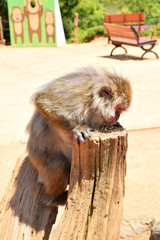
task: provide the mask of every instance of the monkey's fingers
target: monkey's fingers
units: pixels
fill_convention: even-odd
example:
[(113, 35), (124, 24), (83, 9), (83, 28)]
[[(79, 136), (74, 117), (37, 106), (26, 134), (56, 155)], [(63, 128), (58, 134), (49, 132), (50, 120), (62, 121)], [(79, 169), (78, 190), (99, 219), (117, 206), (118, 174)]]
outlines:
[(88, 139), (90, 136), (90, 131), (92, 130), (89, 126), (85, 125), (77, 125), (72, 131), (74, 136), (78, 143), (83, 142), (81, 143), (85, 143), (85, 139)]
[(85, 139), (88, 139), (90, 136), (90, 131), (88, 130), (84, 131), (86, 130), (75, 130), (74, 132), (74, 136), (78, 143), (83, 142), (81, 143), (85, 143)]
[(88, 130), (86, 131), (81, 131), (81, 133), (84, 139), (88, 139), (90, 136), (90, 131)]
[(77, 130), (77, 131), (74, 132), (74, 136), (78, 144), (80, 144), (80, 142), (85, 143), (85, 140), (81, 132)]

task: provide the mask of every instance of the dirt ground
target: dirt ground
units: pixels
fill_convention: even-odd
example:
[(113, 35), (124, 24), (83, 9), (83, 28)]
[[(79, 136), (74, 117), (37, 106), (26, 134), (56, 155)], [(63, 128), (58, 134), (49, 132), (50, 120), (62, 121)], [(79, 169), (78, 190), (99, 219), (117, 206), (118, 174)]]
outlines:
[[(117, 71), (121, 74), (129, 78), (133, 87), (133, 102), (129, 112), (121, 116), (120, 122), (129, 132), (129, 144), (127, 156), (127, 164), (126, 191), (124, 201), (124, 215), (135, 216), (143, 214), (150, 216), (154, 216), (156, 220), (160, 220), (160, 159), (160, 149), (159, 145), (160, 139), (160, 113), (159, 109), (160, 99), (160, 83), (159, 79), (160, 73), (160, 60), (155, 59), (153, 54), (147, 54), (145, 60), (142, 61), (137, 58), (141, 56), (142, 50), (138, 48), (127, 46), (128, 55), (124, 57), (122, 49), (116, 49), (118, 54), (113, 58), (108, 57), (113, 46), (107, 45), (107, 41), (104, 37), (90, 43), (77, 45), (72, 44), (59, 48), (13, 48), (0, 46), (0, 94), (1, 98), (0, 105), (0, 169), (0, 200), (1, 200), (18, 157), (25, 151), (27, 136), (25, 132), (25, 128), (32, 114), (33, 108), (29, 103), (31, 95), (36, 89), (54, 78), (73, 71), (82, 66), (102, 66)], [(131, 239), (138, 240), (149, 240), (149, 233), (145, 233), (140, 237)], [(160, 55), (160, 45), (157, 45), (154, 50)]]

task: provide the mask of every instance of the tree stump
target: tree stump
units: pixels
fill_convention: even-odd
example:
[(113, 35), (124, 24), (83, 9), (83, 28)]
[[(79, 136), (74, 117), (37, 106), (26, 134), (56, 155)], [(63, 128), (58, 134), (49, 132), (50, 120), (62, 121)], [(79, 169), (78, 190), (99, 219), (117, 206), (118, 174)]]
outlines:
[(125, 185), (126, 163), (127, 137), (127, 131), (118, 131), (117, 128), (115, 132), (105, 133), (96, 131), (91, 134), (91, 138), (84, 143), (78, 144), (73, 138), (72, 160), (71, 173), (68, 200), (64, 213), (55, 233), (50, 234), (52, 225), (55, 221), (57, 213), (57, 208), (46, 208), (40, 204), (40, 198), (42, 193), (41, 189), (41, 185), (37, 183), (37, 173), (30, 163), (27, 157), (18, 159), (16, 166), (0, 206), (0, 238), (4, 240), (49, 240), (110, 240), (119, 240), (123, 206), (123, 200)]
[(41, 205), (40, 204), (40, 199), (42, 192), (41, 185), (37, 183), (37, 173), (30, 163), (28, 157), (25, 158), (21, 157), (17, 162), (8, 186), (6, 190), (5, 194), (0, 206), (0, 239), (5, 240), (42, 240), (48, 240), (52, 225), (55, 221), (57, 213), (57, 208), (47, 208)]
[(123, 199), (125, 188), (126, 162), (127, 140), (127, 133), (125, 130), (119, 131), (107, 133), (93, 132), (90, 139), (84, 144), (82, 143), (79, 144), (73, 139), (72, 162), (70, 182), (68, 201), (61, 220), (54, 234), (50, 236), (49, 240), (119, 240), (120, 234), (120, 229), (122, 217), (123, 205)]

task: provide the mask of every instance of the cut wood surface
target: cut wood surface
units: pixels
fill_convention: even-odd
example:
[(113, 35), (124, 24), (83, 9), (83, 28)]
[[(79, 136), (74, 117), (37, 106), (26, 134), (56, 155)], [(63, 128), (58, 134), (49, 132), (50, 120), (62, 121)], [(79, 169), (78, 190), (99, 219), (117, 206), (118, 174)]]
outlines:
[(40, 198), (42, 193), (41, 189), (41, 185), (37, 183), (37, 173), (31, 165), (28, 158), (21, 157), (18, 160), (3, 199), (1, 203), (0, 210), (0, 239), (5, 240), (32, 240), (30, 239), (39, 240), (44, 240), (48, 239), (52, 225), (55, 221), (57, 213), (57, 208), (46, 208), (40, 204)]
[(63, 215), (55, 233), (50, 235), (50, 240), (92, 240), (118, 240), (120, 235), (120, 229), (122, 217), (123, 205), (123, 199), (125, 187), (126, 163), (127, 137), (127, 132), (125, 130), (121, 131), (108, 133), (93, 132), (90, 139), (84, 144), (82, 143), (78, 144), (73, 139), (72, 160), (71, 175), (68, 201)]

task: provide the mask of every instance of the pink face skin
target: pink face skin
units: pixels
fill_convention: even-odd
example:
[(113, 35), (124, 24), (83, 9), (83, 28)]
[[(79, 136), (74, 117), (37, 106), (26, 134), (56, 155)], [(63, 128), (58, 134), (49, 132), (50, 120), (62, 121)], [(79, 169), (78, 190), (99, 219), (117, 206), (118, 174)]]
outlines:
[(116, 107), (115, 117), (114, 117), (110, 120), (112, 121), (106, 122), (105, 121), (105, 125), (111, 124), (115, 124), (118, 120), (120, 116), (121, 112), (125, 110), (125, 107), (123, 102), (122, 102), (116, 105)]
[[(124, 103), (122, 102), (121, 102), (117, 104), (115, 108), (115, 116), (110, 118), (112, 119), (108, 120), (110, 121), (106, 121), (105, 120), (104, 125), (115, 124), (118, 120), (122, 111), (124, 111), (126, 108)], [(110, 98), (110, 96), (111, 98), (113, 94), (110, 88), (105, 86), (101, 88), (100, 95), (106, 99), (106, 100)]]

